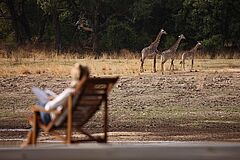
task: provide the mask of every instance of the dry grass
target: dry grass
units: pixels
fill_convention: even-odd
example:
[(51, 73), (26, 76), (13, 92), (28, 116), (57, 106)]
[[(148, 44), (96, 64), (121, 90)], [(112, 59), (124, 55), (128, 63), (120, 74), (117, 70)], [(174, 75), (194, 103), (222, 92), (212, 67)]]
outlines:
[(39, 60), (35, 60), (28, 58), (29, 59), (24, 58), (26, 59), (21, 59), (21, 63), (17, 62), (12, 62), (7, 59), (0, 59), (1, 70), (0, 75), (1, 76), (23, 75), (26, 74), (51, 74), (57, 76), (64, 76), (68, 75), (71, 68), (74, 63), (78, 62), (84, 65), (87, 65), (90, 69), (92, 74), (97, 76), (102, 75), (131, 75), (138, 74), (139, 67), (137, 62), (138, 60), (116, 59), (93, 59), (89, 58), (79, 59), (64, 59), (58, 58)]
[[(35, 60), (31, 58), (22, 58), (20, 62), (15, 62), (8, 59), (0, 58), (0, 67), (1, 69), (0, 76), (26, 75), (31, 74), (50, 74), (56, 76), (68, 76), (72, 65), (77, 62), (82, 63), (80, 64), (87, 65), (90, 69), (92, 74), (97, 76), (112, 75), (132, 75), (132, 76), (140, 74), (139, 71), (140, 63), (139, 59), (108, 59), (104, 58), (98, 59), (89, 58), (79, 59), (50, 58), (39, 60)], [(238, 59), (197, 59), (195, 65), (195, 69), (198, 71), (223, 71), (240, 70), (240, 64)], [(145, 71), (144, 73), (152, 73), (152, 59), (147, 59), (144, 67)], [(175, 60), (175, 66), (176, 72), (180, 72), (181, 68), (180, 67), (179, 60)], [(169, 61), (165, 65), (166, 70), (168, 71), (169, 65)], [(186, 67), (189, 68), (188, 61)], [(159, 70), (159, 62), (158, 65), (158, 72)]]
[[(50, 74), (56, 76), (68, 76), (72, 65), (77, 62), (86, 65), (90, 68), (92, 74), (97, 76), (110, 75), (138, 75), (140, 66), (140, 53), (133, 53), (126, 50), (122, 50), (118, 53), (113, 53), (110, 55), (107, 53), (103, 53), (101, 57), (95, 60), (95, 55), (90, 53), (78, 54), (68, 53), (64, 53), (60, 55), (54, 52), (48, 52), (38, 51), (32, 50), (31, 52), (27, 52), (23, 50), (19, 50), (16, 52), (11, 53), (10, 57), (6, 58), (3, 53), (4, 52), (0, 53), (0, 70), (1, 68), (0, 76), (12, 76), (34, 74)], [(220, 59), (223, 57), (219, 57), (216, 59), (211, 59), (207, 56), (206, 59), (199, 59), (200, 57), (198, 54), (195, 63), (194, 68), (198, 71), (222, 71), (239, 70), (240, 66), (239, 59)], [(145, 72), (143, 73), (151, 73), (152, 71), (153, 59), (146, 59), (144, 66)], [(181, 71), (181, 67), (179, 63), (180, 59), (175, 59), (175, 66), (176, 72)], [(157, 60), (157, 64), (158, 72), (160, 69), (160, 61), (159, 56)], [(165, 65), (165, 70), (168, 71), (169, 67), (169, 61), (167, 61)], [(186, 69), (190, 68), (190, 61), (186, 61)]]

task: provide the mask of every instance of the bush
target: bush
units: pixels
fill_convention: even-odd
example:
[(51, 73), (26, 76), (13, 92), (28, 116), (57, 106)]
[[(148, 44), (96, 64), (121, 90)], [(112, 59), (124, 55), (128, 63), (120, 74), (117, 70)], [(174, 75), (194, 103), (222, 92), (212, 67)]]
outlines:
[(103, 34), (102, 42), (101, 42), (104, 48), (106, 48), (106, 50), (116, 50), (118, 51), (123, 48), (130, 49), (134, 49), (136, 41), (136, 34), (134, 30), (126, 23), (125, 23), (119, 22), (121, 23), (115, 23), (108, 26), (104, 35)]
[(214, 35), (208, 39), (203, 40), (203, 42), (202, 42), (205, 49), (209, 50), (210, 51), (216, 51), (220, 50), (223, 46), (222, 39), (222, 35), (218, 34), (219, 35)]

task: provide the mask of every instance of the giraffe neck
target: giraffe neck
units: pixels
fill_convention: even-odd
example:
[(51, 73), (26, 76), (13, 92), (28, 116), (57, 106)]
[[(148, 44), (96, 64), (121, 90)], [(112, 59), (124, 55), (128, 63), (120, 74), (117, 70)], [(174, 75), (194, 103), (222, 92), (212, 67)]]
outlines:
[(150, 45), (153, 50), (156, 50), (160, 42), (160, 40), (162, 35), (161, 31), (160, 31), (156, 38), (154, 42), (150, 43), (152, 44)]
[(175, 44), (169, 49), (175, 52), (177, 49), (180, 43), (181, 39), (180, 36), (177, 41), (176, 40)]
[(198, 47), (199, 45), (198, 44), (196, 45), (189, 51), (194, 52), (198, 49)]

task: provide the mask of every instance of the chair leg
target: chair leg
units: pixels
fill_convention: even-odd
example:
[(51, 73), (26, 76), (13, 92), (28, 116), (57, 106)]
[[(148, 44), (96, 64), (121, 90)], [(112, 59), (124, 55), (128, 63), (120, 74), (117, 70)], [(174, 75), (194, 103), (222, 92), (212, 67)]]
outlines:
[(71, 127), (68, 123), (67, 129), (66, 138), (66, 142), (64, 143), (71, 144), (72, 140), (72, 125)]
[(38, 129), (37, 128), (37, 114), (38, 113), (34, 112), (33, 117), (32, 132), (31, 139), (32, 137), (31, 143), (35, 145), (36, 144), (37, 136)]
[(26, 141), (24, 141), (21, 145), (22, 148), (28, 146), (30, 144), (32, 144), (32, 130), (28, 132), (27, 136)]
[(67, 127), (67, 131), (66, 142), (67, 144), (71, 144), (72, 140), (72, 96), (73, 95), (69, 96), (68, 101), (68, 114)]

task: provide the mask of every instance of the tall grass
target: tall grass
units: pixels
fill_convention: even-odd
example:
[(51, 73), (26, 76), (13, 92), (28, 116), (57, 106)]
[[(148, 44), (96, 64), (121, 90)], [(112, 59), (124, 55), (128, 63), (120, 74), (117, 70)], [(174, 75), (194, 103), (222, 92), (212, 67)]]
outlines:
[[(17, 51), (11, 52), (10, 56), (6, 57), (5, 51), (0, 50), (0, 76), (12, 76), (34, 74), (48, 74), (56, 76), (68, 76), (71, 68), (74, 63), (78, 62), (89, 67), (92, 74), (97, 76), (110, 75), (139, 75), (140, 61), (140, 53), (134, 53), (127, 50), (122, 50), (118, 53), (102, 53), (100, 57), (96, 57), (93, 53), (70, 53), (72, 52), (58, 54), (55, 52), (49, 51), (33, 50), (27, 51), (23, 49), (18, 49)], [(217, 59), (210, 59), (209, 54), (197, 53), (196, 55), (196, 59), (194, 68), (197, 70), (209, 70), (207, 71), (216, 70), (222, 70), (239, 69), (240, 67), (239, 59), (228, 59), (229, 57), (222, 56), (218, 56)], [(144, 66), (145, 72), (142, 74), (150, 73), (152, 72), (153, 64), (153, 59), (146, 59)], [(179, 63), (180, 59), (180, 53), (175, 61), (176, 71), (180, 71), (181, 67)], [(160, 69), (160, 60), (158, 55), (157, 64), (158, 72)], [(167, 71), (169, 67), (169, 62), (166, 62), (165, 67)], [(186, 61), (186, 67), (189, 67), (190, 61)], [(235, 52), (236, 57), (240, 54)]]
[[(48, 49), (35, 49), (37, 48), (30, 45), (27, 45), (23, 47), (17, 47), (14, 45), (8, 45), (6, 46), (0, 45), (0, 58), (8, 58), (12, 59), (17, 60), (21, 58), (29, 58), (38, 59), (55, 58), (74, 59), (78, 58), (82, 59), (83, 58), (89, 58), (116, 59), (140, 59), (141, 55), (140, 51), (138, 52), (132, 52), (126, 49), (123, 49), (118, 52), (104, 52), (97, 56), (96, 55), (96, 54), (90, 51), (80, 52), (82, 53), (76, 52), (63, 52), (59, 54), (52, 50)], [(198, 59), (240, 59), (240, 53), (238, 52), (226, 52), (220, 51), (212, 53), (213, 52), (205, 52), (201, 50), (195, 53), (195, 57)], [(181, 54), (185, 51), (179, 51), (177, 54), (177, 59), (181, 59)]]

